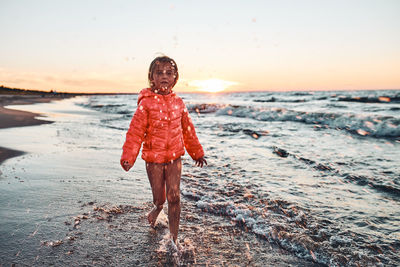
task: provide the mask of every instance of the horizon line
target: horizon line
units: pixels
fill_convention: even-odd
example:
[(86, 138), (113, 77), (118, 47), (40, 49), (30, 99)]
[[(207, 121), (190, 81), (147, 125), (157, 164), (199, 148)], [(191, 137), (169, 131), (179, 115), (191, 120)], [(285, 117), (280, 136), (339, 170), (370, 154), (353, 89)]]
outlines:
[[(181, 91), (173, 90), (178, 93), (201, 94), (216, 94), (237, 93), (254, 93), (261, 92), (259, 93), (266, 92), (319, 92), (342, 91), (393, 91), (400, 90), (400, 88), (394, 89), (381, 88), (369, 89), (357, 89), (351, 88), (353, 89), (304, 89), (282, 90), (278, 89), (274, 90), (231, 90), (217, 92), (197, 91)], [(89, 95), (99, 95), (106, 94), (110, 95), (115, 94), (122, 95), (139, 94), (139, 92), (112, 92), (108, 91), (104, 92), (84, 92), (62, 91), (58, 91), (54, 89), (47, 90), (30, 88), (18, 88), (8, 87), (4, 85), (0, 85), (0, 89), (6, 89), (18, 91), (24, 92), (22, 91), (33, 93), (43, 93), (66, 94)]]

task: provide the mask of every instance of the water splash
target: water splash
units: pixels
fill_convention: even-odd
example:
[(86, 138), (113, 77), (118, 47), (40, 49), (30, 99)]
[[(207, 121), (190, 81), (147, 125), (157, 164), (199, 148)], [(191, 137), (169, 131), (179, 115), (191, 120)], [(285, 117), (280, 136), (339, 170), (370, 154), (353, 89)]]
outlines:
[(185, 238), (182, 243), (177, 240), (177, 243), (173, 242), (172, 237), (170, 233), (166, 233), (162, 238), (159, 243), (159, 247), (156, 251), (161, 259), (165, 260), (166, 262), (171, 263), (175, 266), (187, 266), (188, 263), (195, 263), (195, 248), (192, 241), (188, 238)]

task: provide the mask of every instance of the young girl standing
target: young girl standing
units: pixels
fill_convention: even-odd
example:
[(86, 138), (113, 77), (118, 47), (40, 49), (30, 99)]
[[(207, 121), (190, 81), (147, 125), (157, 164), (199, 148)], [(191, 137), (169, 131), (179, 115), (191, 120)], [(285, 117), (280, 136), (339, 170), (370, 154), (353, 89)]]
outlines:
[(197, 165), (201, 167), (207, 163), (204, 157), (204, 151), (197, 137), (194, 126), (183, 101), (172, 90), (179, 77), (178, 68), (174, 60), (166, 56), (154, 58), (150, 66), (148, 76), (150, 87), (142, 90), (138, 97), (138, 108), (134, 114), (127, 133), (120, 162), (124, 170), (128, 171), (133, 166), (143, 142), (142, 157), (146, 163), (146, 169), (152, 190), (154, 207), (148, 215), (148, 221), (153, 227), (157, 218), (167, 198), (168, 204), (169, 229), (174, 242), (176, 243), (179, 229), (180, 210), (180, 183), (182, 166), (181, 157), (185, 152), (184, 147)]

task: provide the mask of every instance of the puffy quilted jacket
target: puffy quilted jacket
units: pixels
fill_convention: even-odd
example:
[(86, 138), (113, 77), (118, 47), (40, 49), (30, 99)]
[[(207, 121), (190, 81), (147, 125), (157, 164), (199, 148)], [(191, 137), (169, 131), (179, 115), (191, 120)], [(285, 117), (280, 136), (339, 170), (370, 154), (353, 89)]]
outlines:
[(146, 162), (165, 163), (178, 158), (184, 154), (186, 149), (192, 159), (196, 160), (204, 156), (204, 151), (197, 137), (194, 126), (183, 101), (173, 92), (167, 95), (162, 95), (152, 92), (150, 88), (146, 88), (141, 91), (138, 97), (138, 106), (130, 124), (129, 130), (126, 135), (126, 140), (123, 146), (123, 152), (121, 158), (121, 163), (126, 160), (133, 165), (139, 152), (142, 142), (143, 144), (142, 157)]

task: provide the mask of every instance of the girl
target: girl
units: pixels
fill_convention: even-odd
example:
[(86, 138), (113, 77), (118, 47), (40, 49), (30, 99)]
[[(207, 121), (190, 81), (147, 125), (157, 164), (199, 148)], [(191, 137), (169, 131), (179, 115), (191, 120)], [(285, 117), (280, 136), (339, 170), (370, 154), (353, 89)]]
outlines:
[(154, 58), (149, 69), (148, 78), (151, 88), (146, 88), (141, 91), (138, 97), (138, 107), (132, 119), (126, 137), (120, 162), (124, 170), (127, 171), (133, 166), (143, 142), (142, 157), (146, 162), (146, 169), (152, 190), (154, 207), (148, 215), (148, 220), (151, 226), (155, 225), (156, 220), (167, 197), (168, 203), (168, 209), (169, 229), (174, 242), (176, 245), (178, 235), (180, 214), (180, 182), (182, 166), (180, 157), (185, 154), (184, 147), (195, 162), (197, 166), (203, 167), (207, 162), (204, 158), (204, 151), (197, 137), (194, 126), (183, 101), (172, 90), (179, 77), (178, 68), (174, 60), (166, 56)]

